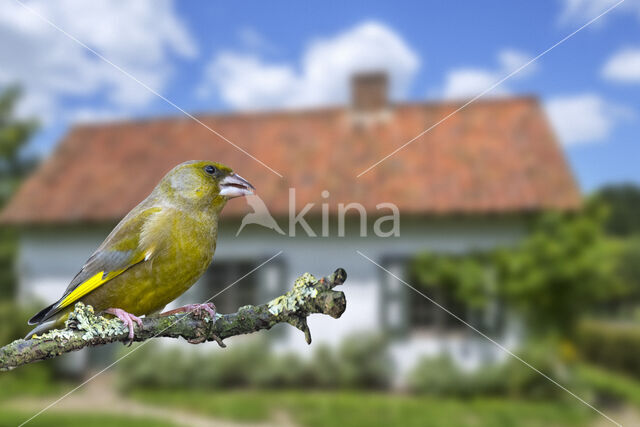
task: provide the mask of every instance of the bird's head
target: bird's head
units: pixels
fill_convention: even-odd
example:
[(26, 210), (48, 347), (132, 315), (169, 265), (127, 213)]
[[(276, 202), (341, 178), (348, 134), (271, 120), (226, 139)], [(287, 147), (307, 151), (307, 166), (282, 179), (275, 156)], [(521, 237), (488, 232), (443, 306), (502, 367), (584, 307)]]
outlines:
[(248, 181), (234, 173), (232, 169), (222, 164), (210, 161), (188, 161), (177, 166), (167, 173), (155, 190), (160, 197), (166, 198), (174, 203), (185, 204), (202, 208), (216, 208), (221, 209), (228, 200), (232, 198), (253, 194), (255, 189)]

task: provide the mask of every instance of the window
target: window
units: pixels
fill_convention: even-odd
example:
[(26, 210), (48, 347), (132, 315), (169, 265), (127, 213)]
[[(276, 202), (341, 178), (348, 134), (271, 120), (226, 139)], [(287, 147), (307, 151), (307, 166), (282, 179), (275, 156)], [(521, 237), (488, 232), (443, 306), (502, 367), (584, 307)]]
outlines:
[(381, 271), (379, 278), (381, 292), (380, 305), (381, 319), (385, 329), (393, 334), (402, 334), (406, 331), (407, 325), (407, 317), (406, 302), (409, 295), (407, 292), (408, 288), (399, 280), (395, 277), (404, 278), (407, 261), (406, 257), (386, 257), (381, 260), (381, 264), (388, 271)]
[(241, 306), (250, 304), (254, 305), (260, 303), (257, 286), (257, 274), (251, 274), (238, 281), (238, 280), (255, 268), (258, 264), (252, 261), (244, 260), (234, 261), (214, 261), (207, 271), (203, 280), (203, 285), (204, 300), (216, 295), (212, 300), (219, 313), (231, 313), (236, 311)]
[[(453, 329), (464, 326), (461, 322), (421, 295), (413, 291), (409, 296), (409, 323), (412, 328), (426, 328)], [(466, 322), (469, 322), (469, 309), (466, 304), (457, 300), (451, 290), (443, 287), (437, 288), (434, 287), (428, 290), (421, 289), (421, 291), (430, 298), (453, 313)]]
[(503, 322), (501, 305), (496, 291), (497, 287), (495, 269), (491, 257), (487, 257), (484, 252), (451, 255), (422, 253), (416, 260), (411, 281), (426, 295), (446, 310), (417, 294), (411, 295), (408, 302), (409, 323), (412, 328), (431, 328), (447, 331), (466, 328), (464, 322), (485, 331), (499, 331)]
[[(453, 332), (467, 328), (462, 322), (434, 303), (435, 302), (466, 322), (482, 330), (497, 332), (504, 326), (504, 315), (501, 303), (494, 290), (496, 286), (493, 266), (479, 254), (451, 255), (435, 254), (429, 257), (426, 268), (432, 275), (433, 284), (428, 282), (422, 283), (409, 268), (412, 257), (386, 257), (381, 260), (381, 264), (392, 274), (385, 272), (381, 277), (381, 310), (383, 323), (388, 331), (401, 334), (409, 331), (434, 330)], [(458, 280), (466, 280), (470, 282), (478, 300), (486, 298), (486, 303), (472, 306), (463, 299), (456, 290)], [(429, 298), (429, 300), (397, 279), (393, 275), (403, 279)], [(462, 269), (467, 273), (461, 274)]]

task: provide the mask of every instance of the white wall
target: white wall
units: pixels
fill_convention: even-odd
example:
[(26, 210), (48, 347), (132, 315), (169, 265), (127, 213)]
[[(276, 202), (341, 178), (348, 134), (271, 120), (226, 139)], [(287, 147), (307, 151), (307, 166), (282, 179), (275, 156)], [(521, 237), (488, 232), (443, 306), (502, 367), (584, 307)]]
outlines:
[[(307, 271), (318, 276), (332, 273), (338, 267), (344, 267), (349, 277), (342, 289), (347, 296), (347, 310), (341, 319), (337, 320), (315, 314), (308, 320), (314, 342), (337, 343), (356, 331), (379, 331), (382, 326), (380, 313), (382, 289), (388, 283), (381, 280), (387, 274), (355, 252), (360, 251), (379, 263), (383, 258), (409, 256), (424, 249), (454, 253), (512, 244), (521, 238), (524, 232), (521, 221), (513, 218), (488, 219), (437, 219), (428, 220), (410, 219), (402, 221), (399, 238), (358, 237), (357, 224), (349, 223), (346, 237), (305, 237), (300, 228), (296, 237), (283, 236), (255, 225), (248, 225), (238, 237), (234, 236), (240, 223), (232, 220), (223, 220), (214, 261), (253, 258), (264, 260), (283, 250), (277, 260), (283, 264), (285, 279), (281, 285), (281, 291), (289, 287), (297, 276)], [(58, 298), (86, 259), (109, 233), (108, 228), (82, 228), (39, 229), (24, 232), (21, 239), (18, 270), (20, 283), (19, 298), (23, 301), (41, 300), (43, 304), (52, 302)], [(467, 354), (471, 364), (485, 356), (486, 346), (477, 346), (467, 338), (424, 336), (411, 336), (393, 345), (392, 350), (399, 368), (404, 372), (423, 355), (436, 353), (446, 347), (454, 354)], [(313, 348), (306, 345), (302, 333), (292, 328), (288, 328), (277, 344), (280, 350), (295, 350), (307, 355)], [(258, 274), (262, 283), (272, 274), (266, 267), (253, 274)], [(194, 302), (187, 293), (179, 303)], [(408, 291), (411, 298), (421, 298), (418, 294)], [(196, 295), (197, 283), (190, 293)], [(319, 226), (316, 221), (312, 226), (319, 231)]]

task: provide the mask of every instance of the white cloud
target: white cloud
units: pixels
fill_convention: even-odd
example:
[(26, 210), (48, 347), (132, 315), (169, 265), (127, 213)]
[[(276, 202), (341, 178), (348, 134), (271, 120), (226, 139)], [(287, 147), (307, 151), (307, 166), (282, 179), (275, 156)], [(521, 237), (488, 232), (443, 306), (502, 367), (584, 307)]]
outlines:
[(73, 124), (100, 123), (106, 123), (126, 119), (128, 115), (119, 110), (110, 108), (101, 108), (81, 107), (75, 109), (66, 115), (65, 119), (69, 122)]
[(627, 48), (617, 52), (607, 61), (602, 70), (603, 77), (610, 80), (623, 83), (640, 83), (640, 48)]
[[(207, 69), (208, 83), (212, 83), (217, 86), (222, 98), (233, 107), (242, 108), (262, 108), (271, 106), (288, 105), (294, 100), (298, 82), (298, 78), (291, 67), (287, 65), (274, 65), (265, 63), (253, 55), (244, 55), (227, 52), (223, 52), (217, 56), (214, 62), (208, 65)], [(199, 95), (204, 96), (210, 96), (212, 88), (208, 84), (200, 87)]]
[(276, 53), (279, 49), (260, 33), (252, 27), (242, 27), (238, 32), (238, 37), (243, 46), (250, 50), (260, 51), (265, 52), (271, 52)]
[(365, 22), (347, 31), (330, 38), (317, 39), (308, 45), (298, 66), (287, 63), (270, 63), (253, 54), (226, 51), (216, 55), (208, 65), (205, 78), (198, 91), (201, 96), (208, 96), (217, 91), (225, 102), (234, 108), (249, 109), (258, 109), (278, 107), (298, 107), (346, 102), (349, 92), (349, 78), (355, 71), (386, 70), (390, 76), (392, 97), (400, 97), (405, 94), (420, 63), (417, 55), (398, 34), (388, 27), (378, 22)]
[[(593, 19), (621, 1), (619, 0), (563, 0), (563, 7), (560, 16), (560, 22), (570, 24), (583, 24)], [(640, 0), (624, 0), (623, 2), (610, 11), (613, 13), (623, 12), (635, 14), (640, 19)], [(602, 25), (609, 16), (603, 16), (594, 23), (594, 25)]]
[(561, 21), (567, 22), (568, 21), (575, 21), (588, 19), (592, 19), (620, 0), (564, 0), (564, 6), (561, 15)]
[[(445, 98), (453, 99), (470, 98), (477, 95), (493, 85), (499, 78), (497, 74), (487, 70), (475, 68), (461, 68), (450, 71), (445, 78), (445, 86), (443, 92)], [(493, 95), (501, 95), (506, 93), (505, 87), (497, 87), (490, 93)]]
[(596, 94), (579, 94), (553, 98), (546, 102), (545, 108), (557, 135), (562, 143), (566, 145), (571, 145), (600, 142), (609, 137), (615, 126), (622, 120), (630, 118), (634, 114), (628, 109), (606, 101)]
[[(105, 96), (111, 106), (125, 109), (143, 106), (151, 101), (154, 95), (85, 49), (15, 2), (5, 2), (0, 17), (0, 85), (20, 83), (26, 91), (18, 110), (25, 115), (34, 114), (45, 120), (52, 120), (70, 113), (62, 109), (63, 99), (70, 98), (79, 101)], [(196, 53), (196, 48), (185, 26), (175, 15), (171, 0), (126, 1), (94, 0), (87, 2), (80, 0), (66, 0), (55, 2), (34, 0), (25, 3), (30, 7), (82, 42), (88, 45), (157, 91), (164, 89), (170, 75), (169, 54), (192, 58)]]
[[(525, 53), (514, 49), (504, 49), (498, 53), (497, 60), (498, 64), (495, 69), (489, 69), (468, 67), (464, 67), (453, 69), (446, 75), (444, 87), (441, 94), (446, 98), (452, 99), (471, 98), (478, 95), (486, 90), (507, 75), (517, 70), (531, 60), (531, 57)], [(532, 74), (537, 70), (537, 64), (531, 63), (516, 73), (510, 78), (515, 79), (522, 78)], [(510, 91), (506, 82), (489, 91), (486, 95), (495, 96), (507, 95)]]
[[(498, 53), (498, 61), (502, 71), (505, 75), (518, 70), (517, 77), (523, 77), (531, 75), (538, 71), (538, 64), (534, 62), (527, 64), (533, 58), (527, 53), (514, 49), (507, 48), (502, 50)], [(523, 68), (518, 71), (521, 66)]]

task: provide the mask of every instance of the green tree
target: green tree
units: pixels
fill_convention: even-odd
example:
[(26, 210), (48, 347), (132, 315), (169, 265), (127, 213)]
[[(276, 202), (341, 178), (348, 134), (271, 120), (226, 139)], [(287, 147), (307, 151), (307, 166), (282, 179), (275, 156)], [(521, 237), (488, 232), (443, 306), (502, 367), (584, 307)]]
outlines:
[[(16, 118), (15, 112), (16, 104), (19, 99), (21, 92), (19, 88), (14, 86), (5, 89), (0, 95), (0, 208), (3, 207), (21, 180), (33, 164), (33, 160), (25, 158), (21, 152), (24, 147), (37, 127), (37, 123), (33, 120), (23, 120)], [(16, 238), (15, 231), (6, 227), (0, 227), (0, 298), (13, 297), (15, 283), (14, 268), (16, 248)]]
[(606, 206), (608, 213), (604, 226), (607, 233), (618, 240), (619, 250), (616, 262), (616, 274), (626, 291), (622, 297), (609, 303), (606, 308), (606, 314), (618, 317), (627, 316), (639, 307), (640, 297), (640, 186), (632, 184), (619, 184), (604, 187), (594, 195), (594, 199)]
[(488, 301), (497, 299), (505, 302), (507, 308), (521, 313), (528, 325), (528, 330), (540, 335), (551, 333), (570, 338), (578, 320), (585, 315), (610, 311), (635, 296), (636, 300), (640, 298), (639, 279), (635, 279), (640, 263), (640, 246), (607, 237), (603, 226), (608, 211), (599, 201), (592, 201), (580, 212), (547, 212), (533, 219), (529, 233), (517, 246), (487, 252), (453, 256), (425, 252), (416, 256), (411, 265), (411, 273), (416, 284), (428, 291), (442, 289), (454, 299), (440, 302), (454, 307), (457, 301), (472, 310), (482, 310)]
[(633, 184), (623, 184), (619, 185), (613, 185), (604, 187), (596, 193), (595, 198), (608, 206), (609, 214), (605, 222), (605, 227), (608, 233), (617, 236), (623, 237), (635, 234), (640, 234), (640, 187)]
[(620, 297), (628, 291), (615, 275), (616, 259), (619, 247), (616, 241), (606, 240), (602, 225), (607, 211), (598, 203), (590, 203), (583, 211), (575, 213), (550, 212), (537, 219), (531, 233), (516, 250), (502, 251), (495, 254), (500, 273), (502, 291), (511, 305), (523, 312), (532, 330), (545, 333), (557, 332), (564, 336), (572, 336), (577, 320), (587, 313), (591, 313), (604, 303)]
[(412, 277), (421, 288), (427, 290), (441, 290), (451, 295), (457, 301), (467, 305), (471, 308), (483, 308), (490, 298), (495, 296), (491, 291), (491, 281), (488, 273), (491, 269), (489, 255), (481, 253), (477, 253), (461, 255), (448, 255), (424, 252), (416, 256), (410, 266), (410, 270)]
[(609, 306), (606, 314), (612, 315), (615, 317), (627, 317), (631, 314), (635, 314), (636, 319), (640, 312), (640, 236), (636, 236), (638, 237), (625, 239), (619, 242), (619, 249), (616, 261), (616, 274), (625, 291), (618, 300), (613, 300)]

